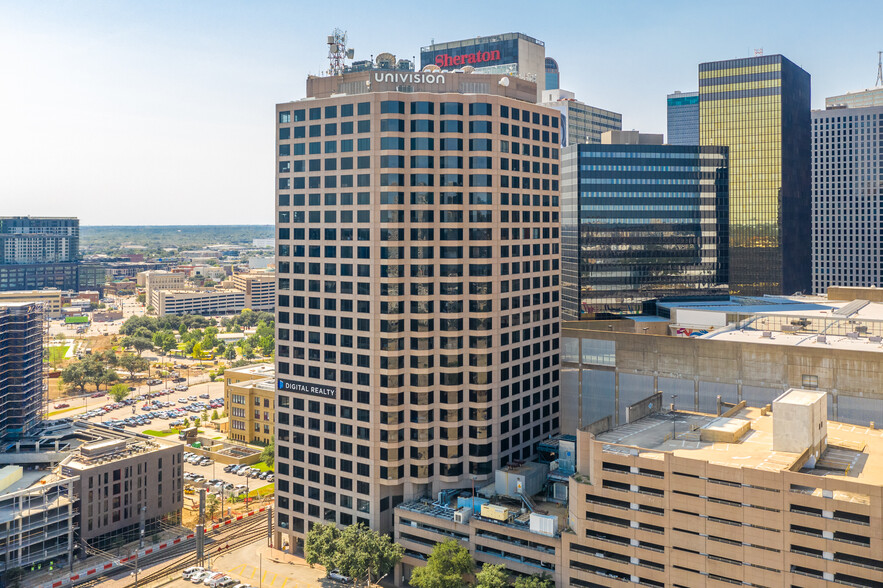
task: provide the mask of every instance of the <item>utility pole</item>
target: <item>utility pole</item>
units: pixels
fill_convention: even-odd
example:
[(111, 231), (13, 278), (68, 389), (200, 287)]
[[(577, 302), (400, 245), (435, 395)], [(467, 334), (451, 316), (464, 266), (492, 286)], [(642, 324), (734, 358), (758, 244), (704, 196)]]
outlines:
[(268, 524), (268, 546), (272, 547), (272, 535), (273, 525), (272, 508), (268, 508), (267, 514)]
[(199, 507), (198, 522), (196, 528), (197, 565), (203, 566), (204, 561), (204, 548), (205, 536), (204, 532), (205, 518), (205, 489), (201, 488), (199, 491)]
[(139, 513), (139, 549), (143, 549), (144, 545), (145, 527), (145, 513), (147, 508), (146, 506), (142, 506)]

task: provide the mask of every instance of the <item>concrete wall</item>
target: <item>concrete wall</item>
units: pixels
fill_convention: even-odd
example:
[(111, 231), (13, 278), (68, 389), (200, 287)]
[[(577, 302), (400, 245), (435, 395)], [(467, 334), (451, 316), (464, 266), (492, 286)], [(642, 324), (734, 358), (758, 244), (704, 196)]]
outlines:
[(866, 300), (873, 302), (883, 302), (883, 288), (850, 287), (844, 286), (827, 286), (827, 297), (829, 301), (845, 301), (850, 302), (857, 299)]
[[(577, 393), (582, 407), (613, 406), (611, 412), (619, 416), (618, 424), (624, 423), (625, 407), (657, 391), (662, 391), (665, 398), (678, 393), (677, 408), (716, 412), (716, 396), (720, 395), (723, 401), (734, 403), (744, 399), (749, 406), (764, 406), (790, 388), (806, 388), (802, 376), (817, 376), (819, 389), (829, 393), (828, 417), (834, 420), (865, 425), (872, 421), (883, 422), (883, 356), (879, 352), (730, 341), (639, 334), (569, 327), (572, 323), (565, 323), (563, 328), (564, 348), (568, 346), (567, 337), (614, 341), (616, 346), (615, 367), (587, 365), (562, 359), (562, 408), (567, 404), (567, 396)], [(571, 415), (569, 422), (577, 421), (577, 426), (583, 426), (605, 416), (601, 414), (580, 414), (578, 419)], [(578, 393), (564, 383), (576, 379), (577, 373), (584, 386)], [(599, 372), (608, 374), (606, 381), (596, 377)], [(574, 432), (561, 426), (563, 434)], [(617, 326), (623, 322), (609, 321)], [(608, 321), (596, 321), (605, 325)]]

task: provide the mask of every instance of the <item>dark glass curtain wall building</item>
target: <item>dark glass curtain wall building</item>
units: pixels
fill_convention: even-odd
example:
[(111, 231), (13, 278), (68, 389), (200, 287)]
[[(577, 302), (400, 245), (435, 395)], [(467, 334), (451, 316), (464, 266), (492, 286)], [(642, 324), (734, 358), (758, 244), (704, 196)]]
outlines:
[(730, 293), (742, 295), (791, 294), (798, 291), (809, 292), (811, 285), (811, 188), (810, 75), (781, 55), (757, 57), (699, 64), (700, 145), (729, 147), (730, 177)]
[(698, 92), (688, 92), (684, 93), (677, 91), (667, 96), (667, 143), (673, 145), (699, 145), (699, 97)]
[(666, 296), (727, 294), (728, 157), (726, 147), (701, 147), (697, 146), (582, 144), (564, 148), (562, 176), (562, 279), (563, 314), (565, 318), (592, 318), (609, 314), (641, 313), (643, 301)]

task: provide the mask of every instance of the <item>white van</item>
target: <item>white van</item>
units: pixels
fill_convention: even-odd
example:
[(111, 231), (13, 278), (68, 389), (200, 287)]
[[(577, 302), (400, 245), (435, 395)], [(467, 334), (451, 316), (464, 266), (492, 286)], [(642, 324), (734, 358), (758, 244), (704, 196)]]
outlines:
[(193, 575), (200, 572), (205, 572), (204, 568), (197, 566), (193, 566), (183, 570), (182, 575), (183, 580), (190, 580)]

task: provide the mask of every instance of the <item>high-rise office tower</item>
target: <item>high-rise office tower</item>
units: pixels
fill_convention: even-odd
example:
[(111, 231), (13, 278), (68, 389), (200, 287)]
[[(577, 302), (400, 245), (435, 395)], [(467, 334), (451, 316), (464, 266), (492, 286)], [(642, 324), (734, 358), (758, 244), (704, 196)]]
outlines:
[(475, 73), (488, 74), (500, 74), (518, 77), (535, 83), (537, 87), (537, 94), (534, 100), (538, 102), (545, 87), (546, 70), (545, 46), (543, 42), (522, 33), (506, 33), (433, 44), (421, 48), (420, 60), (421, 68), (431, 64), (446, 70), (460, 69), (467, 66), (474, 67)]
[(809, 293), (811, 286), (811, 187), (810, 75), (780, 54), (699, 64), (700, 145), (729, 147), (729, 260), (731, 293), (745, 295)]
[(602, 145), (570, 145), (564, 149), (562, 167), (562, 313), (566, 319), (593, 318), (610, 314), (638, 314), (647, 300), (668, 296), (727, 295), (727, 209), (728, 181), (727, 148), (662, 145), (662, 135), (647, 135), (634, 132), (605, 132)]
[(667, 96), (667, 143), (671, 145), (699, 145), (699, 92), (683, 92), (677, 91)]
[(40, 421), (40, 412), (42, 405), (43, 318), (41, 305), (33, 303), (0, 303), (0, 439), (18, 439), (30, 433)]
[(836, 107), (812, 112), (812, 135), (813, 157), (812, 169), (813, 243), (813, 293), (825, 294), (829, 285), (856, 286), (881, 286), (883, 232), (880, 228), (883, 199), (883, 102), (880, 106), (861, 108)]
[(532, 458), (539, 441), (558, 431), (559, 211), (559, 122), (555, 112), (535, 104), (536, 84), (515, 77), (447, 72), (394, 73), (372, 71), (308, 79), (306, 100), (277, 104), (277, 315), (276, 490), (278, 545), (294, 545), (314, 522), (362, 523), (388, 530), (395, 505), (403, 500), (487, 482), (504, 463)]
[(826, 108), (835, 108), (839, 107), (854, 108), (861, 108), (877, 106), (883, 106), (883, 87), (876, 88), (853, 92), (849, 92), (845, 94), (826, 98)]
[(589, 105), (577, 100), (574, 93), (567, 90), (556, 89), (543, 91), (541, 105), (552, 108), (560, 112), (562, 135), (562, 146), (581, 143), (601, 144), (601, 135), (607, 130), (622, 130), (622, 114)]
[(554, 90), (560, 88), (560, 75), (558, 63), (554, 58), (546, 57), (545, 60), (545, 91)]
[(79, 220), (74, 218), (18, 217), (0, 217), (0, 291), (52, 288), (78, 290), (79, 231)]

